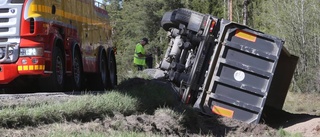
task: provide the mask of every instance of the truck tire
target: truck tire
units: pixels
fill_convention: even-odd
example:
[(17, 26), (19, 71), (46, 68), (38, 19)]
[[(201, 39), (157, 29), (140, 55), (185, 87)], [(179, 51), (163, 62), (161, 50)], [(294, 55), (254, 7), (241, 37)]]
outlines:
[(175, 10), (173, 14), (174, 16), (172, 18), (173, 22), (181, 23), (182, 24), (186, 25), (188, 24), (192, 13), (198, 13), (194, 11), (187, 9), (181, 8), (176, 10)]
[(107, 53), (108, 53), (107, 63), (108, 75), (107, 74), (108, 78), (107, 89), (114, 89), (116, 87), (117, 83), (117, 72), (116, 61), (114, 51), (110, 48), (109, 48)]
[(162, 20), (161, 21), (161, 25), (162, 27), (165, 31), (169, 31), (171, 27), (172, 28), (178, 28), (178, 24), (174, 24), (171, 20), (172, 14), (172, 12), (166, 12), (163, 16)]
[(107, 88), (108, 84), (108, 74), (107, 63), (106, 54), (104, 50), (103, 49), (100, 53), (98, 62), (99, 60), (98, 69), (99, 69), (98, 74), (98, 82), (97, 82), (99, 86), (98, 85), (98, 89), (102, 90)]
[(94, 73), (86, 73), (86, 86), (87, 90), (101, 91), (107, 89), (108, 85), (108, 77), (107, 60), (105, 50), (104, 51), (101, 47), (99, 54), (97, 58), (97, 67), (98, 71)]
[(84, 78), (83, 67), (81, 55), (79, 50), (77, 49), (76, 49), (73, 54), (73, 58), (72, 63), (73, 61), (72, 68), (72, 77), (71, 75), (72, 81), (71, 79), (72, 85), (71, 83), (72, 87), (72, 90), (76, 90), (78, 91), (83, 89), (83, 84), (84, 84), (83, 80)]
[(48, 85), (49, 89), (47, 90), (54, 91), (62, 91), (64, 90), (65, 76), (65, 64), (63, 54), (60, 48), (56, 46), (53, 47), (52, 60), (52, 73), (49, 78), (49, 82)]
[(178, 9), (174, 12), (176, 12), (174, 17), (173, 18), (174, 21), (172, 22), (176, 22), (186, 25), (188, 25), (188, 23), (192, 23), (192, 20), (190, 20), (192, 14), (195, 14), (203, 17), (206, 15), (195, 11), (183, 8), (179, 8), (181, 9)]
[(190, 19), (192, 14), (196, 14), (203, 17), (206, 15), (204, 14), (202, 14), (195, 11), (183, 8), (181, 8), (176, 10), (175, 10), (171, 12), (166, 12), (163, 16), (162, 20), (161, 21), (161, 25), (164, 30), (169, 31), (171, 27), (172, 28), (179, 28), (179, 24), (183, 24), (187, 26), (189, 23), (193, 23), (194, 24), (199, 22), (194, 22), (191, 20)]

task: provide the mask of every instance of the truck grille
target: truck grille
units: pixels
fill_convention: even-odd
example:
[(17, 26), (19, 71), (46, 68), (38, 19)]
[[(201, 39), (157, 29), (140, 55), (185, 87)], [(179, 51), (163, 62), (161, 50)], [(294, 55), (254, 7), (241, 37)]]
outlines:
[(0, 13), (8, 13), (9, 11), (9, 9), (7, 8), (2, 8), (4, 9), (0, 9)]
[[(1, 5), (0, 8), (0, 64), (3, 63), (12, 63), (16, 61), (17, 61), (19, 55), (20, 35), (20, 27), (22, 15), (23, 4), (24, 0), (0, 0)], [(11, 4), (14, 3), (16, 4)]]
[[(9, 38), (10, 40), (10, 37), (18, 37), (20, 33), (20, 22), (22, 10), (22, 5), (17, 5), (5, 4), (0, 6), (0, 38)], [(11, 2), (11, 0), (10, 1), (7, 2)]]
[(11, 3), (24, 3), (24, 0), (12, 0)]
[(0, 32), (8, 32), (9, 30), (9, 28), (0, 28)]
[(8, 40), (8, 38), (0, 38), (0, 42), (7, 42)]
[(0, 18), (0, 23), (4, 23), (9, 22), (9, 18)]

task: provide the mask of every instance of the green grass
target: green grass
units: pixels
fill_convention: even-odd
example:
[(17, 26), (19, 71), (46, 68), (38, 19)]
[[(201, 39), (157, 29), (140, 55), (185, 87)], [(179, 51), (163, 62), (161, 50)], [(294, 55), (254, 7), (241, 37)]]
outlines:
[(279, 129), (277, 133), (277, 136), (280, 137), (302, 137), (302, 135), (298, 133), (297, 134), (293, 134), (286, 131), (282, 129)]
[(174, 95), (172, 91), (170, 91), (169, 87), (166, 85), (162, 83), (157, 82), (150, 80), (139, 78), (133, 78), (129, 80), (120, 84), (119, 87), (122, 87), (118, 90), (123, 91), (125, 91), (125, 93), (135, 98), (141, 103), (139, 109), (139, 111), (143, 111), (149, 113), (147, 114), (152, 114), (157, 108), (162, 107), (173, 107), (177, 101), (176, 95)]
[[(0, 135), (5, 132), (11, 133), (10, 129), (14, 132), (21, 131), (17, 136), (39, 136), (62, 137), (66, 136), (75, 137), (100, 137), (104, 136), (119, 137), (142, 137), (147, 136), (156, 137), (162, 135), (152, 134), (147, 134), (134, 131), (124, 131), (120, 129), (117, 131), (111, 131), (104, 129), (103, 123), (99, 123), (109, 117), (113, 117), (115, 113), (120, 113), (126, 116), (134, 114), (148, 114), (153, 115), (165, 113), (174, 118), (179, 120), (180, 123), (184, 128), (201, 133), (203, 136), (212, 135), (207, 127), (209, 122), (218, 122), (216, 118), (208, 118), (201, 116), (191, 108), (179, 108), (186, 111), (180, 113), (172, 109), (178, 103), (176, 96), (172, 93), (167, 85), (158, 81), (153, 81), (147, 76), (138, 72), (133, 72), (133, 74), (128, 74), (129, 78), (120, 83), (117, 89), (104, 94), (92, 95), (89, 94), (59, 101), (52, 100), (43, 102), (39, 101), (19, 103), (12, 105), (1, 105), (0, 116)], [(314, 99), (319, 100), (315, 94), (302, 94), (296, 93), (294, 94), (289, 92), (285, 105), (285, 110), (291, 112), (310, 112), (319, 113), (313, 108), (318, 108), (319, 104)], [(280, 137), (301, 137), (301, 134), (292, 134), (280, 129), (276, 135)], [(41, 131), (35, 131), (29, 134), (29, 129), (40, 128)], [(73, 123), (72, 126), (62, 126), (58, 123)], [(45, 132), (41, 130), (42, 126), (53, 125), (46, 128)], [(93, 123), (93, 126), (89, 125), (81, 127), (87, 123)], [(99, 122), (95, 122), (97, 119)]]
[(119, 131), (111, 129), (106, 129), (101, 123), (95, 122), (89, 122), (87, 123), (78, 124), (74, 123), (56, 123), (43, 126), (39, 126), (38, 128), (28, 127), (21, 129), (0, 129), (0, 136), (21, 137), (143, 137), (147, 136), (154, 137), (161, 137), (161, 135), (157, 134), (137, 132), (135, 131), (122, 131), (124, 130)]
[(288, 92), (284, 105), (283, 109), (289, 112), (294, 113), (306, 113), (320, 116), (320, 110), (318, 109), (320, 105), (320, 94), (318, 93), (304, 93), (292, 92)]
[[(171, 92), (157, 83), (153, 83), (148, 80), (137, 78), (122, 84), (123, 89), (118, 89), (105, 94), (93, 95), (85, 95), (75, 98), (71, 98), (63, 102), (56, 102), (33, 103), (34, 102), (18, 104), (11, 106), (2, 106), (0, 113), (0, 126), (6, 128), (17, 128), (29, 126), (35, 126), (59, 122), (70, 121), (77, 121), (86, 122), (98, 119), (102, 119), (107, 116), (113, 116), (113, 112), (119, 112), (125, 115), (130, 115), (136, 113), (144, 113), (146, 112), (152, 114), (158, 107), (173, 106), (175, 99)], [(133, 83), (135, 85), (129, 85)]]
[(106, 132), (96, 131), (71, 131), (60, 129), (55, 131), (49, 131), (51, 132), (47, 135), (50, 137), (147, 137), (145, 136), (152, 137), (161, 137), (161, 135), (153, 134), (148, 134), (139, 132), (129, 131), (114, 131), (114, 130)]
[(131, 132), (125, 131), (117, 132), (115, 131), (107, 133), (103, 132), (80, 132), (82, 131), (74, 132), (64, 131), (60, 130), (62, 131), (56, 131), (52, 132), (47, 136), (54, 137), (147, 137), (145, 136), (152, 137), (161, 137), (160, 135), (152, 134), (153, 135), (143, 133), (135, 132)]
[(107, 134), (100, 132), (102, 133), (92, 132), (75, 132), (59, 131), (54, 131), (56, 132), (52, 132), (47, 136), (54, 137), (105, 137), (106, 135)]
[(0, 111), (0, 126), (10, 128), (20, 127), (27, 126), (33, 126), (57, 122), (61, 122), (67, 120), (69, 121), (75, 119), (82, 121), (89, 121), (93, 119), (100, 118), (104, 117), (104, 115), (112, 115), (113, 111), (117, 111), (128, 115), (136, 112), (139, 106), (139, 102), (134, 98), (122, 93), (116, 92), (111, 92), (106, 94), (100, 95), (86, 95), (81, 98), (77, 99), (72, 99), (68, 101), (63, 103), (53, 104), (44, 104), (37, 106), (32, 107), (24, 106), (19, 106), (12, 108), (5, 108)]
[[(64, 95), (66, 96), (54, 97), (56, 98), (51, 98), (48, 96), (33, 97), (31, 98), (26, 99), (22, 98), (23, 99), (15, 99), (1, 100), (0, 105), (0, 110), (3, 109), (8, 108), (12, 108), (10, 109), (17, 107), (26, 107), (31, 108), (43, 105), (44, 104), (49, 104), (60, 103), (65, 102), (71, 99), (72, 98), (80, 98), (80, 96), (74, 96)], [(59, 98), (58, 100), (56, 99)]]

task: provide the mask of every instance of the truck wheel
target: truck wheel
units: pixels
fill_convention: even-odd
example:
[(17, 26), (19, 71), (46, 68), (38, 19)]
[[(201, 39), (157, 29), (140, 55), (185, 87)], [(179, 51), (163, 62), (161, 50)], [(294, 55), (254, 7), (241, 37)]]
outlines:
[(191, 14), (196, 14), (204, 17), (205, 15), (195, 11), (183, 8), (179, 8), (181, 9), (174, 10), (173, 12), (166, 12), (163, 16), (162, 20), (161, 21), (161, 25), (163, 29), (167, 31), (171, 28), (179, 28), (179, 25), (180, 23), (186, 25), (187, 27), (188, 23), (196, 24), (197, 22), (192, 21), (194, 20), (190, 20), (191, 16)]
[(53, 49), (52, 62), (52, 73), (49, 79), (49, 84), (48, 82), (50, 89), (48, 90), (55, 91), (62, 91), (64, 89), (65, 75), (65, 65), (63, 55), (61, 49), (55, 46)]
[(99, 89), (106, 89), (108, 85), (108, 79), (107, 72), (108, 74), (107, 65), (106, 54), (103, 50), (99, 57), (99, 72), (98, 76), (99, 74), (98, 82), (100, 86), (99, 85)]
[(106, 54), (104, 50), (101, 50), (98, 56), (97, 65), (98, 72), (96, 73), (86, 73), (86, 88), (89, 90), (102, 90), (107, 89), (108, 85), (108, 81), (109, 79), (107, 75), (108, 75), (107, 62)]
[(83, 68), (81, 56), (79, 50), (76, 50), (73, 55), (73, 59), (72, 74), (72, 86), (73, 90), (82, 90), (83, 86), (83, 79), (84, 77)]
[(175, 17), (174, 17), (176, 21), (178, 21), (180, 23), (187, 25), (188, 23), (192, 23), (193, 21), (194, 20), (190, 20), (192, 14), (196, 14), (203, 17), (206, 15), (189, 9), (181, 8), (179, 9), (177, 9)]
[(178, 25), (173, 23), (171, 20), (172, 14), (172, 12), (166, 12), (163, 16), (161, 21), (161, 25), (162, 27), (165, 31), (169, 31), (170, 28), (178, 28)]
[(116, 84), (117, 86), (117, 72), (116, 61), (115, 56), (113, 50), (109, 49), (108, 50), (108, 56), (107, 61), (108, 59), (107, 63), (108, 69), (108, 76), (107, 74), (109, 81), (108, 79), (108, 83), (107, 87), (108, 89), (112, 89), (115, 88)]

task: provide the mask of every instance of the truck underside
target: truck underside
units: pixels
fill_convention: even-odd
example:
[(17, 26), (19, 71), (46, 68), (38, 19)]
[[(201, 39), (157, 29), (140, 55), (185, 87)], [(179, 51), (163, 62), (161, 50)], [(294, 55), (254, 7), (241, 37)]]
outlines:
[(278, 38), (239, 24), (222, 19), (219, 19), (211, 15), (203, 14), (184, 8), (164, 13), (161, 23), (164, 30), (168, 31), (168, 48), (159, 68), (166, 71), (167, 79), (173, 83), (177, 87), (182, 103), (191, 104), (196, 109), (205, 114), (211, 115), (216, 114), (244, 121), (248, 123), (258, 123), (260, 119), (264, 106), (269, 106), (281, 110), (297, 63), (298, 57), (290, 54), (284, 46), (284, 41)]

